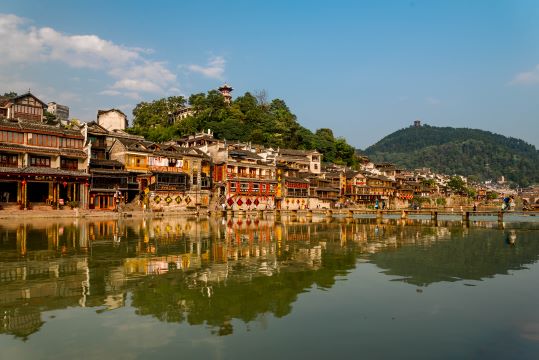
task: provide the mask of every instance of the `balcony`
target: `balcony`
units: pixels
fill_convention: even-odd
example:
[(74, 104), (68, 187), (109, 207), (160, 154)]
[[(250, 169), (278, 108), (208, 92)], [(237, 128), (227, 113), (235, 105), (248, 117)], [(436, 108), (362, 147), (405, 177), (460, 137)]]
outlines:
[(270, 180), (275, 179), (275, 177), (270, 175), (260, 175), (248, 173), (227, 173), (227, 178), (230, 179), (236, 179), (240, 178), (245, 179), (253, 179), (266, 180)]
[(155, 172), (162, 172), (181, 173), (185, 173), (184, 169), (181, 167), (161, 166), (151, 165), (146, 168), (149, 170)]
[(0, 162), (0, 167), (6, 167), (13, 168), (17, 168), (18, 166), (17, 162)]
[(148, 170), (148, 166), (143, 164), (139, 165), (127, 165), (125, 166), (126, 170), (142, 171), (146, 171)]

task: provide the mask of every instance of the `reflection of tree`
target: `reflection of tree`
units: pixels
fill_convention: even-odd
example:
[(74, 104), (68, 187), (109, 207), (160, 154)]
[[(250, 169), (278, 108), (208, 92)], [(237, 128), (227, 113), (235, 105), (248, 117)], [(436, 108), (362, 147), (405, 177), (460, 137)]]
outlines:
[(133, 289), (133, 295), (132, 306), (136, 307), (138, 315), (152, 315), (162, 321), (173, 322), (186, 322), (192, 325), (206, 324), (220, 330), (213, 332), (219, 335), (227, 335), (233, 332), (231, 319), (239, 319), (246, 323), (254, 321), (262, 314), (270, 313), (277, 317), (282, 317), (288, 315), (292, 309), (292, 304), (297, 300), (298, 294), (305, 292), (315, 284), (321, 287), (331, 287), (335, 281), (335, 276), (344, 274), (355, 266), (355, 254), (346, 252), (339, 254), (325, 254), (323, 261), (324, 266), (318, 270), (302, 270), (295, 267), (293, 271), (282, 271), (272, 276), (264, 276), (254, 277), (250, 282), (232, 277), (227, 280), (226, 284), (221, 283), (211, 285), (211, 298), (205, 288), (193, 287), (188, 280), (188, 275), (180, 272), (144, 279)]
[(425, 286), (435, 282), (446, 281), (455, 281), (464, 279), (475, 280), (491, 277), (497, 274), (507, 274), (509, 270), (516, 270), (521, 269), (526, 265), (537, 261), (539, 253), (539, 242), (534, 237), (532, 232), (517, 232), (518, 239), (516, 246), (510, 246), (506, 244), (504, 234), (497, 230), (488, 229), (471, 229), (468, 235), (463, 236), (462, 232), (453, 232), (450, 241), (439, 241), (426, 247), (410, 246), (404, 246), (395, 251), (380, 252), (371, 256), (371, 261), (381, 268), (386, 269), (385, 274), (403, 277), (402, 281), (419, 286)]

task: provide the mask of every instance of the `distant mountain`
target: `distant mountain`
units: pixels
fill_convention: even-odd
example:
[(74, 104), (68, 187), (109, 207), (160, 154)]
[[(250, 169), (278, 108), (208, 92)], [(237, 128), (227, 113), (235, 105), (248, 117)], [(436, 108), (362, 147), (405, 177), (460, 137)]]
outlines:
[(503, 175), (508, 180), (524, 186), (539, 182), (539, 151), (533, 146), (519, 139), (508, 137), (477, 129), (424, 126), (412, 127), (399, 130), (385, 137), (375, 144), (367, 148), (364, 152), (373, 162), (391, 162), (408, 169), (428, 167), (440, 173), (465, 175), (480, 180), (496, 179)]

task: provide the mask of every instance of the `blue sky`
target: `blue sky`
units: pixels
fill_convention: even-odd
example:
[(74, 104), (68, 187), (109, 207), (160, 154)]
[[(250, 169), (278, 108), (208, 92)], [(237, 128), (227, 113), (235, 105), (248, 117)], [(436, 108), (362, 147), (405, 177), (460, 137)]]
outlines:
[(478, 128), (519, 138), (539, 147), (539, 1), (420, 1), (151, 1), (48, 1), (0, 0), (0, 35), (5, 44), (0, 49), (0, 92), (12, 90), (22, 93), (30, 88), (46, 102), (53, 101), (70, 106), (72, 116), (84, 120), (94, 120), (98, 109), (121, 108), (131, 118), (131, 109), (140, 101), (207, 91), (227, 82), (235, 88), (233, 95), (265, 90), (269, 99), (282, 98), (297, 116), (300, 123), (310, 129), (329, 127), (357, 148), (365, 148), (391, 132), (410, 125), (416, 118), (429, 125)]

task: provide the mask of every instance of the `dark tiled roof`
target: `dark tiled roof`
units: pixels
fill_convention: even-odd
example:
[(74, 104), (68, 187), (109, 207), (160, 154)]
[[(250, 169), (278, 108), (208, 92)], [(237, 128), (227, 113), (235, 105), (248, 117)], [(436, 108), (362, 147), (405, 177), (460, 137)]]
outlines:
[(115, 111), (120, 113), (124, 116), (126, 117), (125, 112), (124, 114), (121, 110), (113, 108), (112, 109), (104, 110), (98, 110), (97, 116), (101, 116), (99, 115), (105, 114), (109, 112)]
[(82, 158), (87, 158), (87, 153), (83, 150), (77, 149), (73, 149), (63, 148), (61, 149), (60, 150), (60, 155), (65, 156), (75, 157)]
[(7, 173), (14, 173), (24, 175), (53, 175), (81, 177), (89, 177), (88, 173), (78, 171), (68, 170), (59, 169), (46, 167), (34, 167), (30, 166), (28, 167), (20, 168), (0, 167), (0, 172)]
[(251, 159), (258, 160), (263, 160), (263, 158), (258, 155), (257, 154), (247, 150), (235, 149), (228, 151), (230, 157), (238, 157)]
[(77, 130), (66, 129), (66, 128), (56, 125), (49, 125), (37, 122), (27, 121), (22, 120), (18, 121), (13, 121), (4, 119), (0, 121), (0, 127), (4, 128), (8, 128), (20, 132), (27, 131), (25, 132), (32, 131), (42, 132), (59, 135), (64, 135), (78, 138), (83, 139), (83, 136), (81, 132)]
[(109, 131), (100, 125), (95, 122), (96, 121), (92, 121), (87, 123), (88, 131), (89, 134), (104, 135), (110, 134), (109, 133)]
[(325, 187), (318, 187), (317, 186), (316, 191), (329, 192), (338, 192), (341, 191), (337, 188)]
[(91, 169), (90, 172), (93, 175), (112, 175), (123, 176), (127, 176), (131, 173), (127, 172), (129, 171), (110, 169)]
[(313, 153), (317, 153), (317, 151), (315, 150), (306, 150), (286, 149), (279, 149), (279, 155), (299, 156), (306, 156)]
[(124, 166), (125, 165), (116, 160), (100, 159), (90, 159), (90, 166), (106, 166), (123, 168)]
[(309, 183), (309, 181), (305, 179), (296, 177), (285, 177), (285, 181), (296, 183)]
[(82, 172), (70, 170), (57, 169), (53, 168), (41, 167), (35, 167), (29, 166), (31, 167), (26, 167), (21, 169), (21, 174), (30, 174), (61, 175), (70, 176), (89, 177), (89, 174)]

